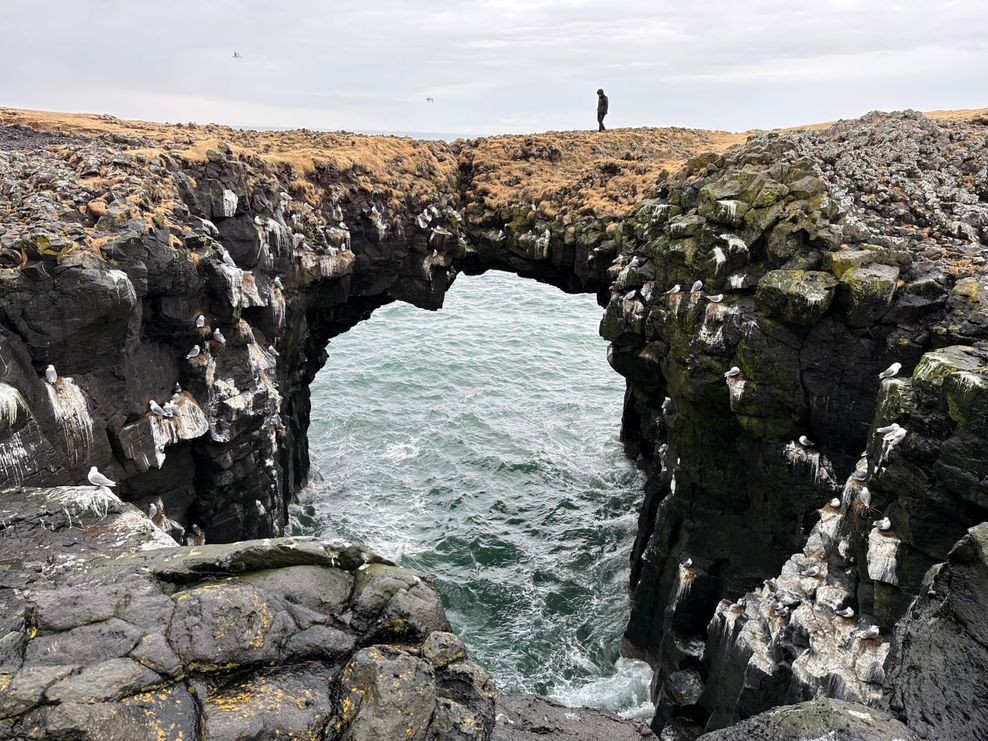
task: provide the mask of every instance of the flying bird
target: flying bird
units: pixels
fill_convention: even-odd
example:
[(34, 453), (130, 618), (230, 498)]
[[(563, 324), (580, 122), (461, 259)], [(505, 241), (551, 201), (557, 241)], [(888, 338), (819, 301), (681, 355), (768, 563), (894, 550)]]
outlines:
[(195, 345), (189, 352), (186, 356), (186, 360), (190, 360), (196, 357), (201, 353), (201, 349), (199, 345)]
[(695, 293), (702, 290), (703, 284), (701, 280), (696, 280), (693, 284), (691, 288), (691, 293)]
[(219, 328), (216, 328), (213, 333), (213, 339), (217, 342), (221, 344), (225, 344), (226, 340), (224, 336), (221, 332)]
[(731, 379), (737, 376), (742, 372), (738, 366), (732, 366), (728, 371), (723, 374), (725, 378)]
[(100, 472), (98, 470), (96, 466), (92, 466), (87, 476), (89, 483), (94, 486), (101, 487), (112, 487), (116, 486), (116, 482), (112, 481)]
[(53, 365), (49, 364), (45, 370), (45, 378), (48, 383), (52, 385), (56, 383), (58, 377), (55, 369)]
[(681, 292), (681, 288), (680, 284), (675, 284), (672, 288), (665, 292), (665, 295), (670, 295), (675, 294)]
[(880, 380), (885, 380), (896, 376), (902, 367), (900, 362), (895, 362), (889, 366), (886, 370), (882, 371), (878, 376)]
[(809, 448), (815, 447), (815, 443), (808, 438), (804, 435), (799, 437), (798, 441), (801, 446)]

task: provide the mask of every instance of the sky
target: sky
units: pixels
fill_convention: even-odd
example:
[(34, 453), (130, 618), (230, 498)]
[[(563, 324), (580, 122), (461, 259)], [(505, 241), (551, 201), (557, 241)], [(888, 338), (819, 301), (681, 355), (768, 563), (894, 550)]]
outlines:
[(470, 136), (595, 127), (596, 89), (603, 87), (610, 98), (609, 127), (674, 126), (735, 130), (781, 127), (858, 116), (871, 110), (967, 108), (988, 107), (988, 0), (468, 0), (0, 0), (4, 60), (0, 68), (0, 106), (109, 114), (129, 118), (267, 127), (447, 133)]

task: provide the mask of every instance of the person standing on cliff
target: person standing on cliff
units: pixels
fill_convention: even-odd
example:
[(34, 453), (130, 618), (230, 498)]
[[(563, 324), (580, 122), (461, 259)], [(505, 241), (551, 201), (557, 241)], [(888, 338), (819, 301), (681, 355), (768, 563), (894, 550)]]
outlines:
[(608, 112), (608, 107), (609, 101), (602, 88), (596, 91), (598, 96), (597, 111), (597, 118), (599, 126), (599, 131), (605, 131), (604, 118)]

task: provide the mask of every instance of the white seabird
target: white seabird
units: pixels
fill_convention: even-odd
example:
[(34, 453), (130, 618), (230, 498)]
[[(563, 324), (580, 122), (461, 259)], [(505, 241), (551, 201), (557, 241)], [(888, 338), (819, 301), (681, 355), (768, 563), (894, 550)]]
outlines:
[(48, 383), (52, 385), (56, 383), (58, 377), (55, 369), (53, 365), (49, 364), (45, 370), (45, 378)]
[(152, 521), (156, 518), (158, 510), (156, 505), (153, 501), (149, 506), (147, 515)]
[(693, 283), (690, 293), (696, 293), (702, 290), (703, 284), (702, 280), (698, 280)]
[(279, 357), (279, 353), (272, 343), (271, 345), (268, 346), (268, 349), (274, 357)]
[(174, 417), (178, 410), (175, 401), (171, 400), (162, 405), (162, 409), (166, 417), (170, 418)]
[(815, 447), (815, 443), (808, 438), (804, 435), (799, 437), (798, 441), (801, 446), (809, 448)]
[(707, 300), (712, 303), (718, 303), (722, 302), (724, 298), (724, 294), (717, 294), (713, 295), (707, 296)]
[(677, 282), (672, 288), (665, 292), (665, 295), (670, 295), (675, 294), (681, 292), (681, 286)]
[(846, 619), (853, 618), (855, 613), (852, 608), (848, 606), (842, 609), (835, 611), (837, 615), (841, 617)]
[(152, 413), (162, 417), (168, 416), (164, 409), (153, 399), (149, 401), (149, 408)]
[(870, 490), (866, 487), (862, 487), (858, 494), (858, 499), (864, 507), (870, 507), (871, 505), (872, 498)]
[(896, 445), (902, 441), (907, 434), (907, 430), (900, 427), (890, 432), (884, 436), (883, 441), (891, 447)]
[(876, 432), (883, 435), (887, 434), (896, 430), (900, 429), (900, 425), (897, 423), (893, 423), (883, 427), (877, 428)]
[(900, 362), (896, 362), (891, 364), (888, 368), (880, 373), (878, 377), (882, 380), (885, 380), (896, 376), (900, 370), (902, 366)]
[(728, 371), (723, 374), (725, 378), (733, 378), (739, 375), (742, 372), (738, 366), (732, 366)]
[(873, 624), (863, 629), (858, 632), (858, 637), (862, 640), (870, 640), (880, 635), (880, 629), (878, 625)]
[(666, 396), (663, 401), (661, 406), (661, 410), (665, 413), (670, 413), (673, 408), (673, 404), (671, 398), (668, 396)]
[(816, 565), (813, 565), (801, 571), (801, 576), (806, 577), (816, 577), (821, 572), (820, 566)]
[(283, 289), (283, 285), (281, 280), (279, 276), (276, 276), (273, 282), (274, 286), (278, 288), (279, 289)]
[(260, 500), (255, 500), (254, 505), (256, 511), (257, 511), (258, 516), (264, 517), (268, 512)]
[(867, 480), (867, 471), (864, 469), (856, 469), (852, 474), (852, 478), (859, 481)]
[(112, 487), (116, 486), (116, 482), (111, 480), (101, 473), (98, 470), (96, 466), (92, 466), (87, 476), (87, 479), (91, 485), (99, 487)]
[(204, 327), (206, 320), (204, 315), (200, 314), (195, 320), (195, 324), (196, 328), (200, 328)]
[(829, 505), (834, 508), (839, 508), (841, 505), (841, 499), (837, 497), (835, 497), (830, 500)]
[(891, 529), (892, 525), (890, 520), (888, 517), (884, 517), (881, 519), (873, 522), (873, 526), (880, 531), (887, 531)]
[(219, 328), (216, 328), (213, 333), (213, 339), (217, 342), (221, 344), (225, 344), (226, 340)]
[(223, 263), (227, 265), (232, 267), (236, 267), (236, 264), (229, 252), (222, 248), (221, 254), (221, 258)]
[(186, 544), (192, 546), (205, 545), (205, 534), (198, 524), (194, 523), (191, 528), (191, 534), (186, 536)]
[(199, 345), (195, 345), (189, 352), (186, 356), (186, 360), (190, 360), (196, 357), (201, 353), (201, 349)]
[(682, 562), (682, 566), (687, 569), (692, 567), (693, 563), (692, 559), (691, 558), (687, 558)]

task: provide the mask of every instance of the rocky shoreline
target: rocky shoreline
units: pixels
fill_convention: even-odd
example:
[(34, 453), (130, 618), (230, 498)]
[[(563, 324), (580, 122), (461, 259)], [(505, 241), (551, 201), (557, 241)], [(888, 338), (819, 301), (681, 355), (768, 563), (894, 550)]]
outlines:
[[(268, 738), (278, 733), (321, 738), (618, 738), (607, 717), (512, 700), (497, 717), (494, 688), (452, 634), (428, 576), (396, 567), (352, 545), (283, 538), (289, 502), (308, 474), (309, 385), (326, 358), (326, 343), (393, 299), (436, 310), (457, 273), (502, 269), (599, 297), (611, 363), (629, 382), (622, 432), (628, 452), (649, 474), (630, 574), (633, 611), (624, 646), (654, 666), (655, 733), (679, 740), (744, 721), (712, 738), (766, 737), (790, 726), (860, 738), (976, 738), (985, 734), (984, 633), (984, 469), (988, 227), (988, 128), (974, 120), (938, 121), (914, 113), (879, 114), (817, 130), (737, 136), (674, 129), (507, 138), (447, 144), (301, 131), (269, 134), (6, 111), (0, 135), (0, 441), (4, 630), (0, 669), (0, 737), (133, 738), (142, 717), (163, 723), (165, 737)], [(119, 482), (116, 498), (79, 485), (91, 464)], [(880, 430), (894, 423), (908, 432), (891, 445)], [(880, 383), (876, 375), (895, 361), (899, 376)], [(172, 401), (171, 417), (147, 410)], [(814, 700), (783, 714), (771, 708)], [(160, 528), (143, 515), (154, 503)]]

